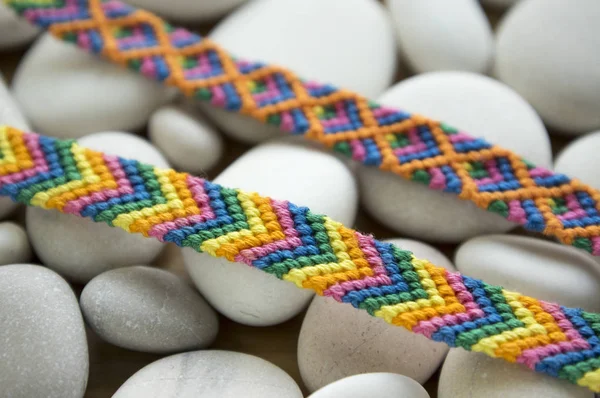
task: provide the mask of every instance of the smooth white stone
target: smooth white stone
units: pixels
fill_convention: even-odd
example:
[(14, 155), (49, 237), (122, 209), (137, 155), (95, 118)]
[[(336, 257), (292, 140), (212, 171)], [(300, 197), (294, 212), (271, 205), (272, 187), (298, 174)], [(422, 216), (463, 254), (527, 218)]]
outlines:
[(580, 179), (583, 183), (588, 184), (597, 189), (600, 189), (600, 175), (597, 171), (600, 167), (600, 158), (597, 153), (600, 153), (600, 130), (588, 134), (572, 142), (565, 148), (561, 151), (555, 160), (554, 168), (556, 172), (565, 174), (572, 178)]
[(429, 398), (429, 395), (423, 387), (412, 379), (401, 375), (390, 373), (371, 373), (352, 376), (338, 381), (325, 387), (311, 395), (309, 398), (370, 398), (374, 397), (381, 398), (398, 398), (402, 397), (411, 398)]
[(438, 389), (438, 398), (470, 398), (474, 397), (497, 398), (531, 398), (535, 397), (546, 398), (593, 398), (594, 394), (585, 388), (572, 384), (567, 381), (534, 372), (523, 365), (509, 363), (500, 359), (494, 359), (480, 353), (469, 352), (462, 349), (451, 349), (442, 368)]
[(215, 351), (200, 351), (184, 353), (163, 358), (146, 366), (136, 373), (125, 382), (113, 396), (113, 398), (274, 398), (302, 398), (302, 394), (299, 388), (291, 377), (278, 367), (258, 357), (240, 353), (214, 350)]
[(511, 86), (533, 105), (547, 124), (569, 135), (577, 135), (600, 128), (600, 70), (597, 66), (600, 64), (600, 26), (597, 21), (600, 15), (600, 3), (596, 0), (579, 0), (575, 3), (562, 0), (530, 0), (521, 2), (512, 9), (498, 26), (497, 35), (495, 74), (499, 79)]
[(456, 251), (455, 264), (459, 271), (465, 275), (483, 280), (487, 283), (501, 286), (508, 290), (515, 291), (543, 300), (559, 303), (564, 306), (581, 308), (595, 312), (600, 312), (600, 268), (591, 257), (579, 249), (533, 238), (503, 235), (491, 235), (472, 239), (466, 242)]
[[(33, 207), (28, 207), (26, 214), (26, 224), (33, 247), (44, 264), (72, 281), (84, 283), (103, 272), (116, 268), (139, 264), (149, 264), (162, 250), (164, 244), (154, 239), (146, 238), (139, 234), (130, 234), (119, 228), (110, 227), (104, 223), (96, 223), (89, 219)], [(84, 137), (78, 140), (81, 146), (126, 158), (139, 160), (163, 168), (168, 167), (168, 163), (160, 153), (150, 143), (132, 134), (116, 132), (101, 132)]]
[(86, 337), (83, 321), (76, 298), (68, 284), (55, 273), (43, 267), (25, 264), (0, 266), (0, 348), (0, 382), (3, 397), (81, 398), (84, 394), (88, 376), (89, 361)]
[[(371, 0), (306, 0), (300, 1), (263, 0), (250, 2), (221, 21), (210, 34), (211, 38), (236, 56), (251, 60), (277, 64), (289, 68), (301, 77), (353, 90), (369, 97), (374, 97), (380, 94), (392, 83), (396, 66), (396, 59), (393, 26), (387, 14), (381, 5)], [(280, 133), (277, 128), (203, 104), (202, 109), (227, 133), (239, 140), (254, 143), (262, 141)]]
[[(283, 198), (297, 205), (306, 206), (318, 214), (325, 214), (347, 226), (353, 223), (357, 206), (357, 189), (352, 175), (343, 163), (328, 153), (306, 146), (300, 146), (287, 139), (265, 143), (247, 152), (216, 178), (214, 181), (227, 187), (236, 187), (257, 192), (275, 198)], [(199, 290), (214, 308), (227, 317), (237, 322), (254, 326), (266, 326), (281, 323), (296, 315), (305, 308), (313, 295), (312, 291), (297, 288), (293, 283), (278, 280), (273, 276), (240, 263), (231, 263), (224, 259), (198, 253), (187, 247), (183, 252), (186, 267)]]
[(135, 266), (108, 271), (96, 277), (85, 286), (80, 298), (81, 308), (88, 325), (101, 337), (112, 344), (128, 349), (161, 354), (178, 352), (208, 347), (215, 339), (219, 328), (217, 315), (198, 293), (181, 279), (167, 271), (144, 266)]
[(246, 2), (248, 0), (204, 0), (200, 1), (192, 0), (171, 0), (167, 2), (160, 0), (129, 0), (128, 3), (137, 7), (143, 8), (147, 10), (158, 14), (168, 19), (191, 23), (211, 20), (222, 16), (229, 12), (236, 7)]
[(61, 138), (78, 138), (94, 132), (112, 130), (134, 130), (142, 128), (153, 111), (169, 100), (173, 91), (136, 73), (108, 63), (69, 44), (61, 42), (45, 33), (27, 53), (19, 65), (13, 80), (13, 91), (24, 112), (38, 132)]
[[(402, 328), (387, 324), (384, 320), (373, 317), (365, 311), (355, 309), (350, 304), (339, 303), (332, 298), (316, 296), (310, 305), (302, 325), (298, 342), (298, 363), (302, 378), (309, 391), (314, 391), (343, 378), (361, 373), (390, 372), (405, 375), (421, 383), (426, 382), (441, 364), (448, 350), (446, 344), (433, 342), (423, 336), (412, 333)], [(403, 249), (412, 251), (416, 256), (453, 271), (455, 270), (451, 262), (435, 248), (421, 242), (403, 239), (392, 239), (385, 242), (394, 244)]]
[[(517, 94), (505, 85), (485, 76), (463, 72), (435, 72), (417, 76), (399, 83), (384, 94), (380, 99), (380, 103), (441, 120), (476, 137), (482, 137), (493, 143), (514, 151), (537, 165), (550, 167), (551, 163), (550, 142), (543, 124), (533, 109)], [(364, 206), (381, 223), (404, 234), (426, 240), (446, 242), (459, 242), (470, 237), (487, 233), (508, 231), (515, 226), (500, 216), (478, 208), (472, 203), (459, 199), (457, 195), (433, 190), (422, 184), (413, 182), (389, 172), (384, 172), (372, 167), (361, 166), (358, 172)]]
[(223, 142), (218, 132), (204, 120), (181, 107), (173, 106), (165, 106), (154, 113), (149, 122), (149, 136), (151, 140), (165, 155), (177, 170), (189, 172), (193, 174), (200, 174), (214, 166), (220, 159), (223, 153)]
[(32, 255), (31, 247), (29, 243), (26, 231), (20, 226), (12, 222), (2, 222), (0, 225), (0, 265), (14, 264), (19, 263), (25, 263), (29, 261)]
[(39, 33), (39, 29), (25, 20), (18, 17), (16, 13), (8, 6), (0, 2), (0, 49), (4, 49), (18, 47), (26, 44), (33, 40)]
[(394, 21), (397, 34), (397, 40), (403, 55), (414, 71), (420, 73), (441, 70), (461, 70), (481, 73), (485, 73), (491, 65), (494, 47), (494, 42), (492, 30), (485, 14), (476, 0), (426, 0), (422, 1), (404, 0), (385, 0)]

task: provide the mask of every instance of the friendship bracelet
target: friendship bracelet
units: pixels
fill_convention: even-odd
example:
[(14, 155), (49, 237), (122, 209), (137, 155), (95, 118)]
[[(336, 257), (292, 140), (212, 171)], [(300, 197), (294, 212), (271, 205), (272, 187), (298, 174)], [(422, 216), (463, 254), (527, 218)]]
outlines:
[(408, 179), (426, 184), (432, 189), (453, 193), (530, 230), (554, 236), (564, 243), (600, 256), (600, 216), (598, 210), (600, 192), (567, 177), (534, 165), (510, 151), (469, 135), (448, 125), (417, 115), (379, 105), (353, 92), (301, 79), (292, 72), (281, 67), (237, 59), (214, 43), (184, 29), (173, 27), (155, 15), (114, 0), (3, 0), (29, 21), (46, 29), (57, 37), (163, 83), (177, 87), (186, 95), (279, 127), (285, 131), (315, 140), (364, 164), (390, 171)]
[(567, 380), (595, 391), (600, 391), (600, 315), (531, 298), (433, 265), (426, 260), (417, 259), (412, 253), (346, 227), (328, 217), (312, 213), (308, 208), (237, 189), (226, 188), (189, 174), (164, 169), (82, 148), (72, 140), (60, 140), (1, 126), (0, 131), (0, 194), (24, 204), (81, 216), (135, 233), (248, 265), (296, 285), (361, 309), (394, 325), (403, 327), (435, 341), (523, 364), (536, 371)]

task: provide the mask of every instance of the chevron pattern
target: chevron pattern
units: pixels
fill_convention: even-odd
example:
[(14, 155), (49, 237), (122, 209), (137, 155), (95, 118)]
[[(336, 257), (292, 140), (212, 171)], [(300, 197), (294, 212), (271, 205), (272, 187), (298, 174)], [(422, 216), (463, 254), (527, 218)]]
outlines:
[[(361, 309), (394, 325), (400, 326), (433, 340), (523, 364), (534, 370), (600, 391), (600, 315), (541, 301), (452, 272), (415, 257), (412, 253), (353, 230), (325, 216), (314, 214), (307, 208), (236, 189), (226, 188), (194, 176), (100, 153), (80, 147), (73, 141), (53, 139), (3, 126), (0, 130), (0, 194), (25, 204), (82, 216), (136, 233), (246, 264), (307, 289)], [(493, 168), (482, 165), (472, 169), (484, 178), (494, 179)]]
[(375, 166), (426, 185), (432, 189), (454, 193), (529, 230), (555, 236), (563, 243), (581, 248), (595, 255), (600, 255), (600, 192), (567, 177), (535, 166), (511, 152), (442, 123), (416, 115), (379, 105), (355, 93), (302, 79), (285, 68), (237, 59), (214, 43), (184, 29), (171, 26), (158, 17), (115, 0), (4, 0), (20, 14), (33, 23), (47, 29), (57, 37), (166, 84), (177, 87), (187, 95), (279, 127), (285, 131), (317, 141), (366, 165)]

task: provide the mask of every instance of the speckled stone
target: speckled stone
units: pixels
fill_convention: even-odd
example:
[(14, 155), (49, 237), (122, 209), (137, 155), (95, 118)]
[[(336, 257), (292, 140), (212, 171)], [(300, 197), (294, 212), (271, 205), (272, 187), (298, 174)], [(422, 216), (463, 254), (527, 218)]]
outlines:
[(28, 240), (27, 234), (22, 227), (12, 222), (4, 222), (0, 224), (0, 265), (14, 264), (19, 263), (24, 263), (29, 261), (32, 255), (31, 247)]
[(311, 395), (309, 398), (411, 398), (429, 398), (428, 394), (424, 388), (412, 379), (401, 375), (390, 373), (368, 373), (349, 377), (328, 385)]

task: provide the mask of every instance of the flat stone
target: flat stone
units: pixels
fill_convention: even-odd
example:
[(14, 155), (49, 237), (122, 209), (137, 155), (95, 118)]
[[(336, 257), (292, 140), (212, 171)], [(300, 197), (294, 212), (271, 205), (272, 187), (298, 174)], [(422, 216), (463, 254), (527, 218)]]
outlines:
[(222, 16), (229, 12), (236, 7), (246, 2), (248, 0), (205, 0), (201, 1), (191, 0), (173, 0), (166, 2), (159, 0), (128, 0), (130, 4), (158, 14), (166, 18), (187, 23), (208, 21)]
[(0, 265), (14, 264), (19, 263), (27, 263), (31, 258), (32, 254), (31, 247), (29, 243), (26, 231), (20, 226), (12, 222), (2, 222), (0, 225)]
[(429, 398), (429, 395), (423, 387), (413, 380), (407, 377), (401, 375), (389, 373), (369, 373), (349, 377), (328, 385), (310, 396), (309, 398), (370, 398), (374, 397), (381, 398), (398, 398), (402, 397), (419, 398)]

